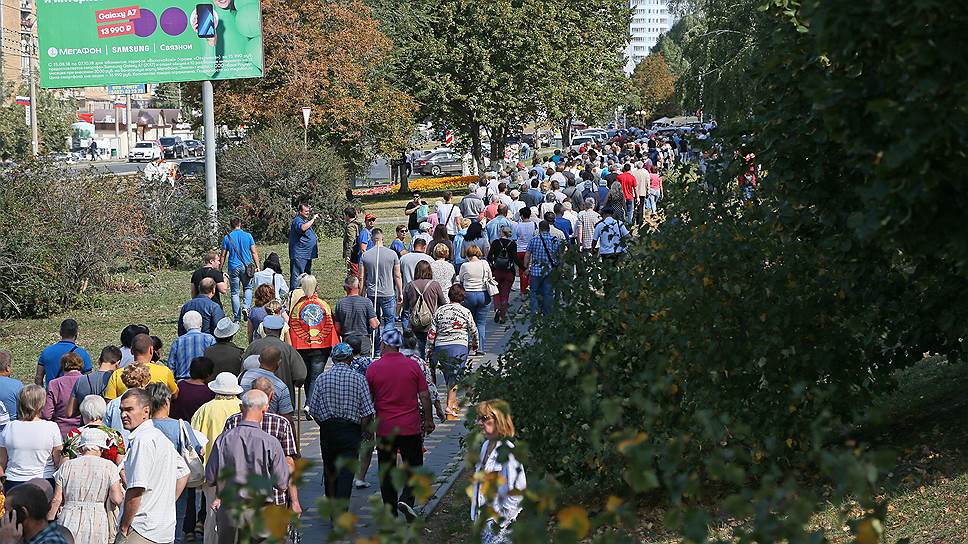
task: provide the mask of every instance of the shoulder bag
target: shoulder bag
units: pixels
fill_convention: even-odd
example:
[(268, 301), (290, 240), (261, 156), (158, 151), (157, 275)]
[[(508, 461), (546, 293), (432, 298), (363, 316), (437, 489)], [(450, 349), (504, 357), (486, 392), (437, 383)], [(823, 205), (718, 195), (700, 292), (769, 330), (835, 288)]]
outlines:
[(485, 273), (485, 270), (482, 266), (482, 280), (486, 289), (488, 293), (491, 297), (496, 296), (500, 291), (497, 283), (495, 279), (492, 274), (489, 275)]
[(181, 448), (180, 455), (188, 467), (189, 471), (188, 479), (186, 487), (193, 488), (201, 487), (205, 481), (205, 472), (204, 465), (198, 453), (194, 447), (185, 422), (181, 420), (177, 420), (179, 424)]

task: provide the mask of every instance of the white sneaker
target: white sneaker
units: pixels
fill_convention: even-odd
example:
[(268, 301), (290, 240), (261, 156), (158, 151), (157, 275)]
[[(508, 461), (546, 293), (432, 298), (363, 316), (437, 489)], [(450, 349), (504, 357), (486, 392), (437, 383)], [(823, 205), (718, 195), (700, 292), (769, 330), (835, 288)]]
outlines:
[(358, 479), (354, 479), (353, 484), (354, 488), (359, 489), (369, 488), (371, 485), (370, 483), (363, 480)]

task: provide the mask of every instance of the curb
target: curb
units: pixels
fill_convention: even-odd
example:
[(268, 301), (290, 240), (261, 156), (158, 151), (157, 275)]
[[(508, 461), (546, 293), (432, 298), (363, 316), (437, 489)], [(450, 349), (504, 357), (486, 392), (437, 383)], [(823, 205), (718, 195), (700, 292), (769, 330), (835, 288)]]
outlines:
[(459, 455), (445, 468), (444, 473), (451, 472), (446, 478), (435, 490), (431, 497), (419, 510), (419, 516), (425, 519), (431, 516), (436, 510), (443, 499), (463, 473), (462, 466), (462, 455)]

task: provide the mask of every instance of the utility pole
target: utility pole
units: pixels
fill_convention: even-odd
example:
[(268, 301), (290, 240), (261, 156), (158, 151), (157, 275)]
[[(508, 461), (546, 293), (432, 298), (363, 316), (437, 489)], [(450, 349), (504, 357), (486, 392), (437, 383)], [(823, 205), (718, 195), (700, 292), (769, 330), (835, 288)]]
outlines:
[(217, 220), (216, 162), (216, 146), (214, 112), (214, 93), (212, 81), (202, 81), (203, 118), (205, 151), (206, 204), (209, 210), (211, 220), (212, 232), (215, 233), (218, 225)]
[(126, 150), (126, 155), (130, 157), (131, 151), (134, 145), (132, 130), (133, 110), (132, 112), (131, 94), (126, 95), (126, 109), (125, 113), (126, 119), (126, 137), (127, 141)]
[(39, 134), (37, 116), (37, 111), (38, 105), (34, 66), (35, 46), (35, 36), (32, 28), (28, 35), (28, 42), (25, 53), (28, 58), (28, 73), (30, 100), (30, 111), (31, 133), (32, 155), (36, 158), (39, 154)]

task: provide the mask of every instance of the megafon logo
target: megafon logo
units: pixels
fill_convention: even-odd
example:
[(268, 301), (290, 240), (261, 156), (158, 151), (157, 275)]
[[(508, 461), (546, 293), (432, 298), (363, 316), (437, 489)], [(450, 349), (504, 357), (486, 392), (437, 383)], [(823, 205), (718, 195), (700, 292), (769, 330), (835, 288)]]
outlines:
[(79, 55), (104, 54), (104, 48), (93, 48), (89, 47), (83, 48), (63, 48), (59, 49), (52, 47), (47, 50), (47, 52), (49, 57), (55, 57), (59, 55), (64, 55), (68, 56)]

